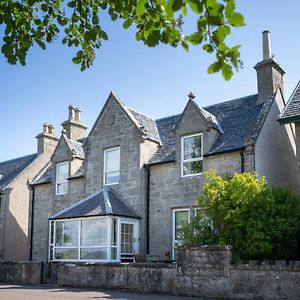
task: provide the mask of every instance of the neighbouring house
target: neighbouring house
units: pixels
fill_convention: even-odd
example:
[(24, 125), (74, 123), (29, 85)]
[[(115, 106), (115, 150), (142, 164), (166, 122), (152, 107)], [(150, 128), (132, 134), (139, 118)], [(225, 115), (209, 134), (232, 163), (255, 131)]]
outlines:
[(28, 238), (29, 234), (28, 230), (29, 212), (29, 191), (27, 185), (27, 181), (33, 179), (40, 170), (49, 160), (56, 146), (58, 140), (54, 134), (54, 129), (52, 125), (44, 124), (42, 133), (37, 136), (37, 153), (2, 162), (0, 162), (0, 260), (29, 260), (29, 255)]
[(180, 242), (178, 235), (182, 222), (190, 219), (196, 199), (201, 192), (203, 184), (203, 171), (214, 169), (221, 174), (249, 171), (255, 171), (260, 176), (266, 176), (270, 185), (285, 186), (297, 191), (295, 139), (293, 127), (288, 125), (280, 126), (276, 119), (284, 107), (283, 84), (284, 72), (271, 55), (269, 34), (266, 30), (263, 34), (263, 60), (256, 65), (258, 93), (200, 108), (191, 93), (182, 113), (156, 120), (150, 118), (125, 106), (114, 93), (110, 94), (93, 126), (86, 137), (86, 127), (80, 122), (80, 110), (70, 105), (68, 119), (62, 124), (63, 130), (55, 150), (50, 159), (31, 182), (30, 207), (30, 239), (31, 243), (30, 256), (33, 260), (70, 261), (132, 261), (135, 254), (144, 255), (148, 254), (161, 256), (168, 251), (174, 256), (173, 250)]
[[(285, 126), (289, 125), (294, 133), (295, 138), (296, 142), (296, 154), (297, 162), (296, 160), (297, 176), (297, 180), (299, 184), (300, 182), (300, 157), (299, 153), (300, 149), (300, 81), (299, 81), (294, 90), (286, 105), (279, 115), (278, 120), (280, 124)], [(298, 186), (298, 191), (297, 191), (300, 195), (300, 186)]]

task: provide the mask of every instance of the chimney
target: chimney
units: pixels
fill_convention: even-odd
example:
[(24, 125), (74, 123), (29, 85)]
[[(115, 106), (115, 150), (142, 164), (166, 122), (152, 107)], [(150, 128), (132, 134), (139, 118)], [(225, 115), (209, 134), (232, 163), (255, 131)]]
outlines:
[(55, 126), (44, 123), (46, 124), (43, 124), (43, 132), (36, 136), (37, 140), (37, 150), (38, 154), (49, 152), (47, 153), (53, 152), (58, 142), (58, 138), (55, 135), (54, 131), (54, 127)]
[(78, 108), (71, 105), (70, 104), (68, 108), (69, 110), (69, 115), (68, 120), (65, 121), (61, 124), (63, 128), (66, 132), (66, 134), (69, 139), (77, 141), (78, 140), (85, 137), (85, 135), (87, 127), (82, 124), (80, 120), (80, 116), (81, 110)]
[(258, 95), (257, 104), (261, 104), (265, 102), (266, 98), (274, 94), (277, 88), (277, 87), (281, 87), (283, 92), (283, 79), (284, 71), (274, 59), (274, 57), (271, 52), (271, 48), (270, 35), (269, 31), (263, 31), (262, 35), (263, 37), (263, 60), (255, 65), (254, 67), (257, 72), (257, 79)]

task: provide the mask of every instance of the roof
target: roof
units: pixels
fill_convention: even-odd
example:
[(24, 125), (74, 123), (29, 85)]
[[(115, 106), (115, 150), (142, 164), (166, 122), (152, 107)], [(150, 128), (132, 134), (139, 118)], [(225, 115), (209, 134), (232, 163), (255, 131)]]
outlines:
[(37, 185), (42, 184), (51, 183), (52, 175), (53, 166), (50, 160), (40, 171), (35, 177), (31, 183), (33, 185)]
[(139, 127), (143, 127), (147, 136), (147, 138), (157, 142), (160, 143), (160, 139), (158, 131), (156, 122), (152, 119), (132, 109), (128, 108), (128, 109), (133, 116), (136, 120), (141, 126)]
[(2, 162), (0, 162), (0, 190), (4, 189), (11, 181), (15, 178), (36, 158), (38, 154), (36, 153), (25, 156), (9, 160)]
[[(219, 123), (220, 128), (222, 128), (222, 132), (213, 145), (208, 154), (215, 154), (240, 149), (255, 141), (259, 133), (259, 132), (269, 108), (273, 100), (273, 96), (263, 104), (256, 104), (257, 100), (257, 94), (248, 96), (204, 107), (204, 110), (216, 117)], [(175, 152), (174, 129), (182, 114), (176, 115), (156, 120), (157, 127), (159, 132), (162, 144), (150, 161), (149, 164), (155, 164), (174, 161), (175, 159)]]
[(292, 123), (296, 121), (300, 121), (300, 80), (297, 85), (287, 103), (284, 109), (279, 116), (278, 120), (281, 124)]
[(81, 142), (76, 141), (66, 138), (66, 139), (68, 146), (74, 157), (78, 157), (79, 158), (84, 159), (85, 155), (82, 144)]
[(135, 214), (135, 212), (119, 199), (114, 190), (110, 188), (103, 188), (95, 193), (83, 199), (71, 206), (56, 214), (48, 219), (57, 219), (76, 218), (80, 217), (101, 216), (107, 215), (128, 217), (133, 218), (141, 218)]

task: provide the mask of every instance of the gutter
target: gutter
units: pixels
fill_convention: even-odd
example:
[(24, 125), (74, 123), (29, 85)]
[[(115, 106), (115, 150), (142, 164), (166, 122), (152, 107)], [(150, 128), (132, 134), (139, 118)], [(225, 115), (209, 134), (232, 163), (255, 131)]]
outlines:
[(280, 117), (276, 120), (281, 124), (279, 125), (284, 125), (286, 124), (300, 122), (300, 116), (298, 115), (299, 116), (294, 116), (282, 118)]

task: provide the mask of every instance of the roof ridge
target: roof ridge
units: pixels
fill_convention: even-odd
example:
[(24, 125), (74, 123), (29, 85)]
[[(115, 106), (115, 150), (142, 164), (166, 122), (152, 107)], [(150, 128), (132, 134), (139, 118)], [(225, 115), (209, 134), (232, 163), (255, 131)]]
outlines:
[(254, 97), (252, 96), (258, 95), (256, 92), (255, 94), (251, 94), (246, 96), (241, 97), (228, 100), (211, 104), (207, 106), (203, 107), (204, 109), (209, 108), (213, 106), (215, 106), (219, 104), (222, 104), (235, 101), (240, 100), (247, 98)]
[(183, 113), (179, 113), (177, 114), (176, 114), (164, 117), (157, 119), (154, 121), (159, 121), (170, 118), (175, 117), (177, 117), (181, 115)]
[(19, 157), (3, 161), (0, 162), (0, 164), (1, 164), (14, 161), (19, 159), (23, 159), (31, 156), (37, 155), (37, 153), (31, 153), (33, 154), (26, 155)]

